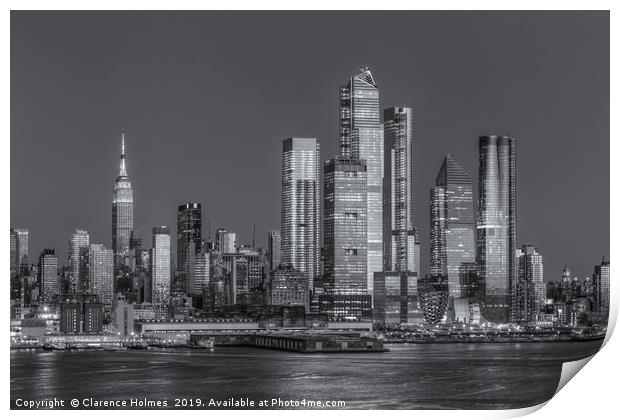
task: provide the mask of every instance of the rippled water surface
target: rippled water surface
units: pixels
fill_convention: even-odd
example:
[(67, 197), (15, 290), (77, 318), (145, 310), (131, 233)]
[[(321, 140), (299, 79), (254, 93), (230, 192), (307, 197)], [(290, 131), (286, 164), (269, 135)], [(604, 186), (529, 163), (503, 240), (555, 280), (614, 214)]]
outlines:
[(520, 408), (544, 402), (552, 396), (557, 386), (563, 362), (587, 357), (599, 349), (603, 341), (569, 343), (427, 344), (390, 345), (391, 352), (358, 354), (302, 354), (247, 348), (218, 348), (214, 350), (184, 350), (96, 352), (50, 352), (19, 350), (11, 351), (11, 404), (13, 408), (16, 399), (74, 398), (119, 399), (140, 398), (157, 399), (192, 398), (211, 399), (248, 398), (256, 401), (275, 398), (284, 399), (343, 400), (348, 408), (416, 409), (455, 409)]

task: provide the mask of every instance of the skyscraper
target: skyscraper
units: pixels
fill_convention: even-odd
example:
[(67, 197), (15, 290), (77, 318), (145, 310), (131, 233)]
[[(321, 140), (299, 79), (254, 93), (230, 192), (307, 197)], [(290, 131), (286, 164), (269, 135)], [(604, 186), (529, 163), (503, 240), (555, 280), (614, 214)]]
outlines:
[(269, 265), (269, 271), (272, 271), (278, 268), (282, 261), (281, 242), (281, 234), (279, 229), (273, 229), (268, 231), (268, 243)]
[(517, 267), (516, 262), (516, 143), (514, 137), (492, 135), (479, 138), (479, 190), (477, 232), (478, 265), (482, 302), (482, 316), (488, 321), (500, 323), (510, 321), (511, 297), (515, 283)]
[(125, 158), (125, 134), (123, 130), (122, 135), (121, 153), (119, 174), (116, 180), (113, 192), (112, 221), (112, 247), (114, 254), (114, 275), (115, 281), (121, 273), (121, 270), (129, 253), (131, 232), (134, 226), (133, 207), (133, 193), (132, 186), (127, 174)]
[(347, 84), (340, 87), (340, 157), (348, 157), (365, 160), (367, 168), (367, 265), (367, 289), (371, 294), (373, 286), (373, 273), (382, 271), (383, 267), (383, 173), (383, 145), (381, 140), (379, 90), (372, 74), (369, 69), (365, 68), (358, 74), (350, 78)]
[(43, 302), (49, 302), (53, 300), (55, 296), (60, 293), (60, 285), (58, 275), (58, 258), (55, 254), (55, 249), (44, 249), (39, 258), (38, 270), (39, 278), (40, 296)]
[(84, 270), (80, 268), (80, 264), (84, 262), (80, 255), (81, 250), (89, 247), (89, 234), (87, 230), (77, 230), (72, 234), (69, 240), (68, 255), (68, 260), (70, 292), (80, 291), (82, 286), (88, 279), (83, 278)]
[(367, 174), (366, 165), (358, 159), (347, 157), (337, 157), (325, 162), (324, 171), (324, 268), (325, 286), (330, 293), (345, 295), (365, 295), (369, 294), (367, 286), (367, 209), (366, 205), (367, 191)]
[(28, 260), (29, 244), (29, 234), (27, 229), (21, 228), (11, 228), (10, 233), (10, 256), (11, 260), (10, 265), (11, 273), (18, 273), (21, 265), (28, 265), (27, 258)]
[(605, 322), (608, 315), (610, 307), (610, 264), (604, 255), (601, 264), (594, 267), (593, 281), (594, 285), (594, 309), (603, 314)]
[(89, 292), (97, 295), (104, 308), (104, 312), (108, 313), (111, 311), (113, 300), (113, 289), (114, 285), (113, 268), (113, 254), (112, 250), (107, 248), (101, 244), (91, 244), (89, 248), (88, 275)]
[(170, 229), (164, 225), (160, 227), (154, 227), (152, 231), (152, 248), (150, 258), (150, 281), (151, 291), (150, 296), (153, 304), (163, 305), (168, 304), (170, 296), (171, 276), (170, 234)]
[(517, 250), (517, 256), (518, 274), (516, 283), (514, 289), (515, 291), (512, 302), (512, 322), (522, 323), (536, 321), (539, 313), (544, 306), (546, 298), (546, 288), (543, 275), (543, 259), (537, 248), (531, 245), (523, 245), (522, 248)]
[(191, 293), (190, 287), (190, 283), (193, 283), (194, 267), (195, 257), (201, 252), (202, 238), (202, 215), (200, 203), (195, 203), (189, 202), (178, 207), (177, 218), (177, 267), (182, 285), (186, 293)]
[(317, 138), (288, 138), (283, 141), (282, 168), (281, 221), (282, 263), (304, 272), (308, 277), (309, 285), (311, 289), (315, 276), (319, 274), (320, 234), (319, 222), (320, 196), (320, 146)]
[(454, 299), (468, 296), (468, 289), (470, 285), (462, 283), (464, 268), (475, 262), (475, 227), (472, 178), (448, 153), (445, 157), (436, 179), (435, 187), (431, 189), (430, 211), (431, 221), (431, 233), (430, 237), (431, 275), (442, 276), (447, 279), (449, 298), (448, 306), (450, 314), (454, 306)]
[(384, 263), (383, 267), (385, 271), (412, 272), (419, 272), (419, 244), (413, 223), (413, 109), (405, 107), (396, 107), (384, 109), (384, 166), (383, 189), (383, 230), (384, 246), (383, 253)]

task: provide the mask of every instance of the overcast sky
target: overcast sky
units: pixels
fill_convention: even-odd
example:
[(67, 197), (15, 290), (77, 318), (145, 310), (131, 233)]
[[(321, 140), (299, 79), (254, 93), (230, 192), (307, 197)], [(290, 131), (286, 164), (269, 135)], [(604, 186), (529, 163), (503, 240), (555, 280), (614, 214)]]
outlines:
[(591, 275), (593, 268), (609, 250), (609, 14), (605, 12), (268, 12), (256, 13), (198, 12), (11, 13), (11, 226), (29, 228), (32, 262), (44, 247), (55, 247), (64, 263), (69, 235), (78, 227), (89, 230), (92, 242), (111, 246), (111, 192), (118, 172), (121, 128), (126, 130), (128, 172), (134, 188), (135, 225), (149, 246), (152, 225), (176, 226), (176, 206), (188, 201), (202, 202), (205, 236), (208, 222), (236, 232), (244, 243), (251, 243), (252, 224), (256, 223), (257, 245), (265, 245), (267, 229), (280, 227), (281, 141), (288, 136), (319, 137), (323, 161), (338, 152), (338, 89), (361, 65), (370, 67), (379, 87), (382, 107), (411, 106), (414, 110), (414, 222), (420, 231), (422, 274), (429, 268), (429, 193), (445, 154), (449, 152), (472, 175), (477, 190), (478, 136), (509, 133), (517, 138), (518, 216), (518, 244), (536, 244), (544, 258), (546, 281), (559, 278), (565, 261), (578, 276)]

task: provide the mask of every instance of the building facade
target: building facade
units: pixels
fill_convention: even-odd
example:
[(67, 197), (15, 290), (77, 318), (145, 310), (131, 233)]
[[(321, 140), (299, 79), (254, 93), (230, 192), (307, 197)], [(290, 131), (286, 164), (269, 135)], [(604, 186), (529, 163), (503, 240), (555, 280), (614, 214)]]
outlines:
[(177, 269), (179, 273), (179, 279), (184, 292), (189, 294), (193, 291), (194, 275), (194, 265), (196, 256), (201, 253), (202, 243), (202, 213), (200, 203), (195, 203), (189, 202), (178, 207), (177, 216)]
[(594, 267), (593, 281), (594, 287), (594, 307), (595, 311), (604, 314), (604, 318), (608, 317), (610, 306), (610, 264), (608, 259), (604, 256), (600, 265)]
[(514, 289), (515, 291), (512, 302), (512, 322), (521, 323), (536, 321), (544, 306), (546, 301), (546, 285), (544, 281), (543, 263), (543, 259), (537, 248), (532, 245), (523, 245), (521, 249), (517, 250), (517, 256), (518, 274)]
[(303, 306), (307, 314), (309, 311), (309, 288), (307, 276), (302, 272), (291, 267), (283, 267), (276, 270), (272, 273), (269, 294), (269, 303), (272, 305)]
[(320, 197), (320, 146), (317, 138), (288, 138), (283, 141), (282, 160), (281, 225), (282, 264), (290, 265), (306, 274), (311, 288), (315, 277), (319, 274), (320, 254), (320, 229), (319, 225)]
[(88, 275), (88, 283), (90, 288), (89, 292), (98, 296), (100, 302), (103, 306), (105, 313), (110, 313), (112, 308), (114, 292), (114, 258), (113, 251), (100, 244), (90, 244), (89, 248)]
[(80, 290), (81, 286), (88, 280), (84, 277), (85, 271), (81, 264), (85, 263), (83, 256), (84, 249), (88, 249), (90, 244), (90, 239), (88, 231), (79, 229), (69, 238), (68, 257), (68, 278), (70, 285), (70, 291), (73, 293)]
[(373, 273), (383, 271), (383, 151), (382, 132), (380, 126), (380, 113), (379, 90), (372, 74), (369, 69), (365, 68), (358, 74), (350, 78), (346, 84), (340, 87), (340, 156), (346, 158), (363, 159), (367, 166), (367, 198), (366, 202), (367, 232), (367, 289), (372, 295), (373, 281)]
[(55, 254), (55, 250), (47, 248), (43, 250), (39, 258), (38, 270), (40, 291), (39, 296), (43, 302), (51, 302), (60, 292), (60, 285), (58, 275), (58, 258)]
[(501, 323), (509, 322), (511, 318), (511, 298), (516, 280), (517, 269), (516, 258), (516, 238), (517, 234), (516, 215), (516, 142), (513, 137), (492, 135), (480, 137), (479, 142), (479, 192), (477, 226), (477, 256), (481, 294), (481, 310), (483, 318), (490, 322)]
[(170, 229), (165, 226), (152, 228), (152, 247), (150, 255), (150, 297), (151, 303), (158, 305), (166, 305), (169, 303), (171, 282), (171, 263), (170, 240)]
[(279, 229), (271, 229), (268, 233), (268, 244), (269, 266), (270, 271), (276, 270), (282, 262), (281, 241), (281, 233)]
[(27, 268), (28, 264), (29, 240), (29, 234), (27, 229), (21, 228), (10, 228), (10, 269), (12, 274), (18, 274), (21, 266), (25, 265)]

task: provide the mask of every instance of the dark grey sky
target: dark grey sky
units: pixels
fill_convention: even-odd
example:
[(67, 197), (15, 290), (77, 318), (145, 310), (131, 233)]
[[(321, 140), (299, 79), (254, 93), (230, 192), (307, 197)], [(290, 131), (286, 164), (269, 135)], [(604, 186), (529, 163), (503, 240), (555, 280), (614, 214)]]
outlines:
[(338, 140), (338, 87), (361, 66), (369, 65), (379, 86), (382, 106), (412, 106), (415, 114), (415, 222), (421, 234), (423, 273), (429, 268), (429, 193), (445, 153), (450, 152), (477, 181), (478, 135), (508, 132), (517, 138), (518, 210), (518, 242), (538, 245), (544, 257), (546, 281), (558, 277), (566, 261), (579, 276), (591, 275), (593, 265), (609, 252), (609, 75), (609, 16), (607, 12), (365, 12), (232, 13), (202, 12), (13, 13), (11, 19), (11, 226), (29, 227), (33, 256), (44, 247), (56, 247), (64, 261), (69, 234), (77, 228), (89, 229), (92, 242), (111, 244), (111, 192), (117, 174), (121, 127), (126, 130), (129, 175), (134, 187), (136, 228), (141, 230), (147, 243), (152, 225), (175, 225), (176, 205), (192, 200), (201, 202), (213, 224), (237, 232), (245, 243), (251, 242), (252, 223), (257, 223), (257, 244), (266, 244), (266, 229), (279, 227), (281, 140), (290, 136), (316, 136), (321, 140), (323, 160), (336, 153)]

